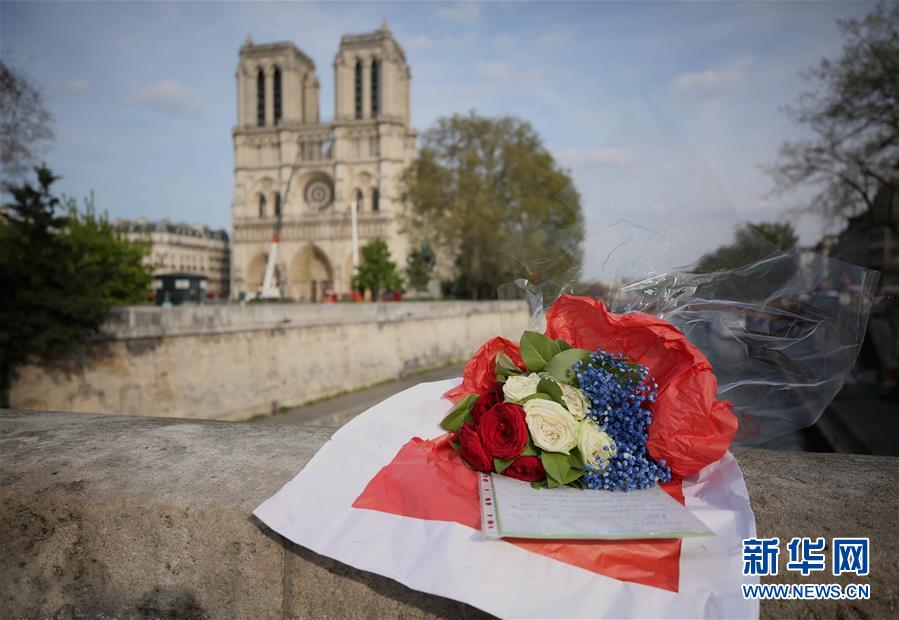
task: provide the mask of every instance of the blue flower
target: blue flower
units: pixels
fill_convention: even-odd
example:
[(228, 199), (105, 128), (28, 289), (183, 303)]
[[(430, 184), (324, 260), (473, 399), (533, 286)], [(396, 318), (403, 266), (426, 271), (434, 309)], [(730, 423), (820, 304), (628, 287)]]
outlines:
[(587, 488), (626, 491), (649, 488), (658, 482), (668, 482), (671, 478), (670, 469), (663, 460), (656, 462), (649, 455), (646, 449), (649, 427), (652, 421), (652, 414), (648, 407), (656, 399), (658, 385), (649, 375), (649, 369), (640, 364), (627, 361), (622, 354), (612, 354), (598, 350), (574, 366), (574, 372), (579, 386), (591, 403), (590, 416), (614, 441), (618, 450), (603, 469), (597, 464), (586, 467), (586, 472), (581, 479)]

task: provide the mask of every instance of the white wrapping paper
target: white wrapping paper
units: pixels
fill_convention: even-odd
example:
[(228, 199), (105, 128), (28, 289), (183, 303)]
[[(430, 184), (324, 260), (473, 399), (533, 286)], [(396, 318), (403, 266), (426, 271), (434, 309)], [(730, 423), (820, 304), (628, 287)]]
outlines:
[(488, 540), (480, 533), (457, 523), (417, 519), (350, 507), (368, 483), (412, 437), (431, 438), (443, 433), (437, 425), (452, 405), (440, 395), (459, 382), (454, 380), (417, 385), (371, 408), (337, 431), (297, 476), (253, 512), (269, 528), (300, 545), (354, 567), (389, 577), (417, 590), (462, 601), (497, 616), (519, 618), (603, 617), (758, 618), (758, 602), (742, 599), (740, 583), (752, 583), (754, 578), (742, 577), (742, 539), (756, 536), (755, 522), (740, 469), (730, 453), (682, 483), (686, 507), (714, 532), (715, 536), (682, 540), (679, 592), (613, 579), (534, 553), (500, 540)]

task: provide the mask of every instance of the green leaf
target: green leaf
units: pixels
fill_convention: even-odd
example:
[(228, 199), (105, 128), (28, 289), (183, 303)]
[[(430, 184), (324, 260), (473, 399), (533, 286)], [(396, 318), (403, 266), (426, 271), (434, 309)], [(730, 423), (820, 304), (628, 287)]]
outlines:
[(513, 375), (520, 375), (522, 372), (505, 352), (501, 351), (497, 353), (495, 361), (495, 370), (496, 374), (503, 374), (508, 376)]
[(449, 443), (453, 449), (458, 453), (461, 449), (461, 444), (457, 442), (450, 441)]
[(529, 435), (526, 445), (522, 454), (524, 456), (539, 456), (539, 453)]
[(547, 477), (546, 482), (546, 487), (549, 488), (557, 488), (562, 486), (562, 484), (554, 479), (549, 477)]
[(561, 381), (570, 385), (574, 384), (576, 380), (572, 367), (578, 362), (590, 355), (590, 352), (583, 349), (573, 348), (556, 354), (546, 365), (544, 371)]
[(547, 478), (546, 480), (545, 478), (537, 481), (532, 481), (531, 484), (532, 488), (537, 489), (539, 489), (546, 488), (547, 484)]
[(569, 468), (563, 479), (559, 481), (566, 485), (569, 484), (578, 479), (584, 474), (583, 470), (579, 468)]
[(496, 473), (501, 473), (512, 464), (514, 460), (505, 460), (494, 457), (493, 462)]
[(562, 484), (568, 474), (570, 467), (567, 454), (558, 453), (554, 452), (544, 451), (540, 456), (541, 461), (547, 473), (548, 477)]
[(564, 406), (564, 403), (562, 399), (562, 389), (556, 382), (550, 379), (542, 378), (537, 385), (537, 393), (543, 393), (551, 397), (551, 399)]
[(569, 458), (569, 463), (571, 467), (582, 468), (582, 456), (578, 448), (574, 447), (570, 452), (568, 456)]
[(522, 358), (529, 371), (536, 372), (543, 370), (547, 363), (560, 352), (558, 344), (544, 335), (536, 332), (529, 331), (525, 331), (522, 336), (520, 342)]
[(572, 348), (572, 346), (563, 340), (559, 339), (558, 339), (554, 341), (559, 347), (560, 351), (564, 351), (568, 350)]
[(462, 399), (455, 405), (441, 422), (440, 426), (448, 431), (454, 432), (459, 430), (463, 425), (478, 397), (478, 394), (469, 394)]
[(517, 402), (521, 405), (525, 403), (530, 400), (536, 399), (537, 398), (547, 400), (554, 400), (551, 396), (546, 393), (539, 392), (529, 395)]
[(582, 490), (586, 490), (586, 485), (584, 484), (582, 480), (578, 479), (569, 483), (568, 486)]

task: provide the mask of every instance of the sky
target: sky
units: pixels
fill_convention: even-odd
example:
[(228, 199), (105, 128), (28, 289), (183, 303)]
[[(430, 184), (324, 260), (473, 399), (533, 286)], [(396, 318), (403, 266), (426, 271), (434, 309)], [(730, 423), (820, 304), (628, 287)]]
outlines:
[(799, 229), (802, 244), (813, 245), (828, 226), (814, 217), (798, 217), (786, 209), (808, 199), (809, 192), (773, 195), (773, 182), (760, 166), (774, 162), (780, 142), (806, 135), (781, 110), (809, 86), (799, 73), (823, 57), (836, 57), (842, 48), (836, 19), (864, 16), (874, 5), (866, 2), (461, 3), (123, 2), (1, 2), (0, 45), (4, 59), (28, 73), (43, 90), (55, 118), (56, 140), (43, 155), (51, 168), (64, 177), (58, 188), (76, 198), (94, 193), (96, 206), (113, 218), (167, 218), (229, 229), (233, 173), (231, 130), (236, 120), (236, 70), (239, 48), (250, 33), (256, 43), (290, 40), (315, 61), (321, 85), (322, 121), (333, 117), (333, 61), (341, 35), (374, 31), (386, 20), (412, 66), (412, 125), (422, 133), (440, 116), (473, 110), (486, 115), (515, 115), (530, 121), (560, 164), (570, 170), (587, 219), (586, 270), (594, 277), (653, 272), (685, 263), (725, 242), (740, 222), (788, 219)]

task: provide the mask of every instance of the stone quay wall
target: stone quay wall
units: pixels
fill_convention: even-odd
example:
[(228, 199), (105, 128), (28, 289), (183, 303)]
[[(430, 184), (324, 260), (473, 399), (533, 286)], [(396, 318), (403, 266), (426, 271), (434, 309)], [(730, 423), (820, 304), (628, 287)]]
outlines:
[(483, 342), (499, 334), (516, 340), (530, 320), (525, 302), (509, 301), (466, 302), (462, 301), (361, 304), (263, 304), (211, 306), (137, 307), (117, 309), (101, 331), (101, 335), (70, 358), (48, 365), (29, 365), (20, 370), (10, 392), (12, 406), (18, 409), (112, 413), (132, 415), (239, 420), (287, 406), (294, 406), (467, 359)]
[[(271, 532), (251, 515), (252, 510), (298, 473), (330, 436), (333, 429), (69, 413), (0, 411), (0, 618), (482, 618), (485, 614), (461, 603), (409, 589), (395, 581), (345, 565), (302, 548)], [(869, 536), (872, 566), (868, 577), (817, 575), (805, 578), (784, 568), (788, 555), (780, 553), (778, 574), (762, 583), (869, 583), (872, 600), (762, 601), (761, 618), (895, 618), (899, 609), (899, 539), (895, 534), (899, 496), (899, 458), (783, 452), (744, 448), (733, 450), (745, 477), (760, 536), (788, 540), (794, 536)]]

